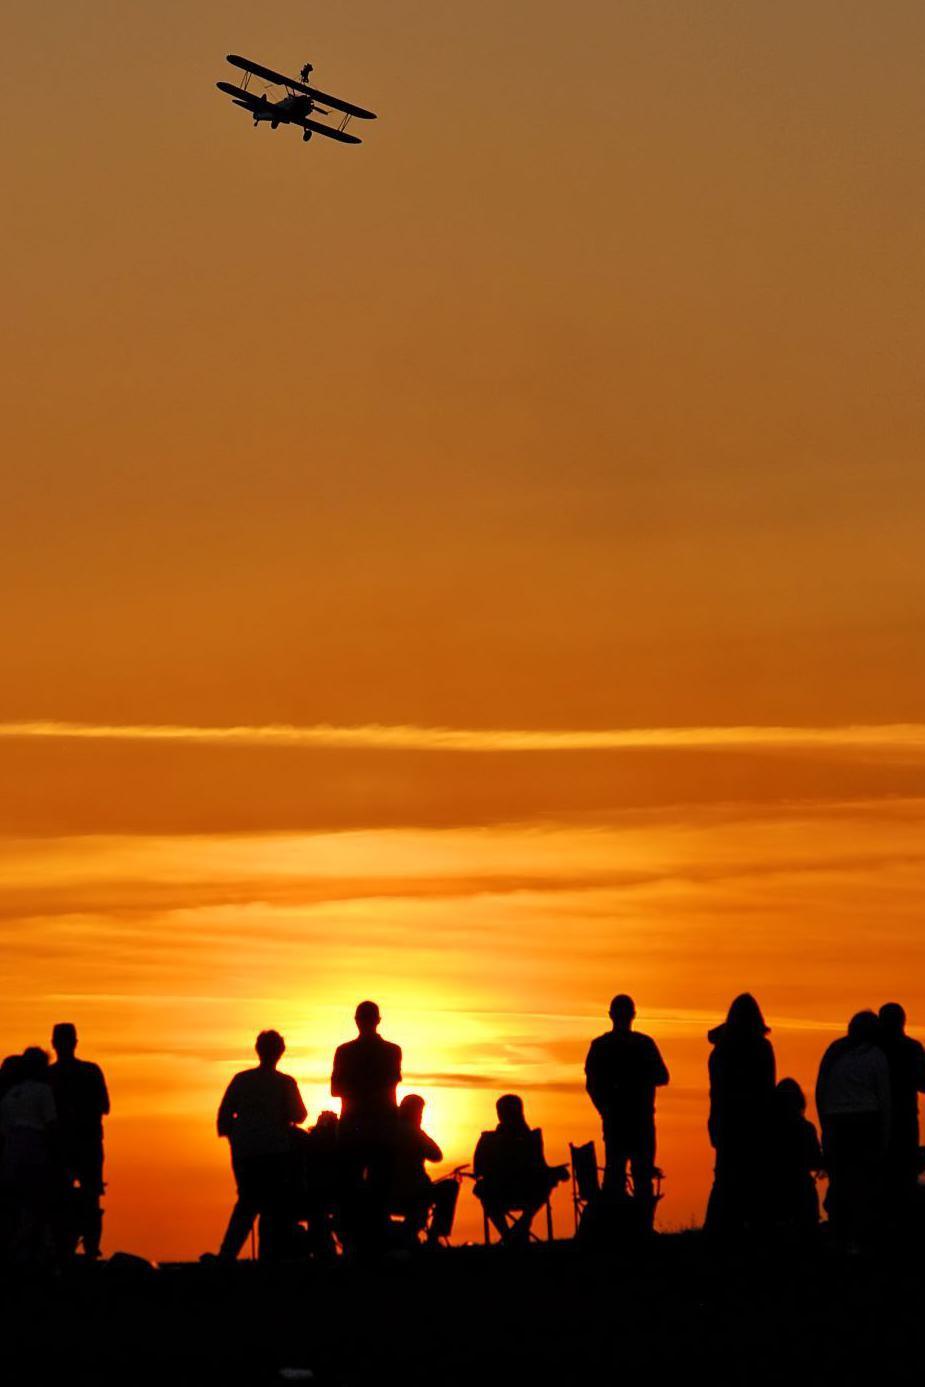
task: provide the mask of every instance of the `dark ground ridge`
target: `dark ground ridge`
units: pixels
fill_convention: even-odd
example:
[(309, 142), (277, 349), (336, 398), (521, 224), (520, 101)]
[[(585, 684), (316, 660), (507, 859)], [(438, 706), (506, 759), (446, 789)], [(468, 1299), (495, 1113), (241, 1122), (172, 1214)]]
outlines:
[(806, 1247), (718, 1250), (696, 1232), (658, 1236), (636, 1253), (592, 1254), (570, 1241), (522, 1249), (465, 1247), (360, 1263), (219, 1266), (169, 1263), (157, 1270), (129, 1262), (79, 1266), (49, 1282), (5, 1275), (0, 1306), (3, 1377), (13, 1387), (52, 1382), (98, 1387), (120, 1384), (249, 1384), (254, 1387), (297, 1379), (282, 1370), (308, 1369), (318, 1387), (370, 1387), (381, 1382), (444, 1384), (660, 1384), (696, 1378), (712, 1384), (829, 1384), (920, 1379), (925, 1365), (925, 1271), (918, 1247), (847, 1256), (821, 1243)]

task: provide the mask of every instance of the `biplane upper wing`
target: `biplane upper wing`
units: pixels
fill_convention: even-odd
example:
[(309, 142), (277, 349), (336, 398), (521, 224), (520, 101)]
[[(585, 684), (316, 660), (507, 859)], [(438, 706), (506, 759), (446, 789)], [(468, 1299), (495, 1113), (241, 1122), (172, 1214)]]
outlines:
[(290, 78), (264, 67), (238, 55), (230, 54), (225, 59), (232, 65), (274, 84), (284, 85), (292, 90), (301, 92), (352, 117), (367, 119), (377, 118), (374, 113), (337, 98), (305, 84), (295, 79)]
[(315, 100), (332, 107), (352, 117), (363, 119), (373, 119), (377, 118), (374, 113), (347, 102), (337, 97), (330, 95), (312, 87), (304, 86), (299, 89), (307, 93)]
[(230, 54), (225, 56), (228, 63), (242, 70), (276, 85), (284, 85), (307, 93), (308, 89), (298, 82), (239, 55)]

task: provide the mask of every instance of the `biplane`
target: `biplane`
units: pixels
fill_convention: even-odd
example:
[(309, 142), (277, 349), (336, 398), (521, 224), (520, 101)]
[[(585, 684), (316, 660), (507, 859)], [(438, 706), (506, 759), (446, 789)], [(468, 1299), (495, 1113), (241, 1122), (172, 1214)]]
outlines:
[[(218, 81), (217, 88), (232, 98), (234, 104), (246, 110), (252, 116), (255, 127), (266, 121), (274, 131), (281, 124), (294, 125), (302, 129), (304, 142), (316, 134), (347, 144), (360, 144), (362, 140), (345, 129), (351, 119), (375, 119), (375, 113), (318, 90), (305, 81), (288, 77), (238, 55), (228, 54), (226, 61), (245, 72), (240, 86)], [(283, 87), (287, 95), (277, 100), (270, 100), (265, 89), (259, 94), (248, 88), (252, 78), (260, 79), (269, 86)], [(340, 123), (336, 126), (326, 125), (310, 117), (314, 115), (330, 116), (335, 111), (341, 115)], [(307, 63), (300, 74), (304, 78), (312, 69)]]

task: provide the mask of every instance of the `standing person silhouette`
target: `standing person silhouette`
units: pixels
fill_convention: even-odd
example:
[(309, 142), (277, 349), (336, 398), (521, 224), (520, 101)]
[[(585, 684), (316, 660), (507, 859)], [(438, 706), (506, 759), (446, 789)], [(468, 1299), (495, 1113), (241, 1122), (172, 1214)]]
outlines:
[(707, 1034), (713, 1048), (709, 1061), (710, 1095), (709, 1136), (716, 1153), (713, 1185), (708, 1204), (705, 1225), (708, 1232), (721, 1236), (737, 1236), (760, 1229), (770, 1220), (766, 1196), (772, 1140), (776, 1070), (774, 1051), (767, 1037), (769, 1030), (756, 999), (747, 992), (733, 999), (725, 1021)]
[(104, 1190), (103, 1118), (110, 1113), (110, 1100), (103, 1072), (97, 1064), (76, 1058), (78, 1035), (74, 1023), (62, 1022), (54, 1025), (51, 1042), (57, 1059), (49, 1068), (48, 1078), (54, 1097), (57, 1114), (59, 1140), (67, 1190), (60, 1239), (65, 1252), (72, 1254), (80, 1241), (88, 1258), (99, 1258), (102, 1229), (102, 1197)]
[(15, 1265), (49, 1267), (54, 1263), (53, 1210), (60, 1179), (60, 1155), (55, 1102), (49, 1082), (49, 1065), (47, 1053), (39, 1047), (28, 1047), (18, 1059), (11, 1082), (0, 1103), (0, 1200), (2, 1206), (0, 1261), (6, 1256)]
[(669, 1074), (655, 1041), (648, 1036), (632, 1029), (636, 1011), (633, 999), (624, 993), (613, 998), (608, 1011), (613, 1029), (592, 1041), (585, 1063), (587, 1093), (602, 1118), (605, 1150), (604, 1190), (610, 1194), (621, 1195), (626, 1189), (628, 1167), (632, 1175), (634, 1198), (641, 1226), (651, 1230), (655, 1211), (654, 1179), (656, 1144), (655, 1119), (655, 1090), (669, 1083)]
[(338, 1047), (334, 1056), (330, 1091), (342, 1103), (339, 1136), (343, 1158), (344, 1195), (348, 1218), (360, 1232), (360, 1236), (375, 1237), (377, 1226), (385, 1224), (391, 1156), (391, 1146), (397, 1110), (397, 1087), (402, 1077), (402, 1052), (399, 1046), (384, 1040), (378, 1033), (381, 1017), (378, 1004), (367, 1000), (356, 1006), (355, 1021), (359, 1033), (357, 1038)]
[(881, 1046), (881, 1029), (877, 1014), (867, 1009), (852, 1016), (845, 1036), (833, 1042), (824, 1053), (817, 1078), (816, 1101), (822, 1127), (823, 1155), (830, 1182), (824, 1204), (833, 1230), (853, 1252), (877, 1233), (883, 1214), (883, 1180), (890, 1140), (891, 1120), (891, 1092), (889, 1063)]
[(259, 1217), (259, 1259), (271, 1260), (279, 1254), (293, 1194), (293, 1129), (308, 1116), (295, 1079), (276, 1070), (286, 1045), (280, 1033), (270, 1030), (259, 1033), (255, 1045), (259, 1066), (237, 1073), (229, 1084), (217, 1113), (217, 1134), (230, 1140), (232, 1165), (238, 1194), (218, 1256), (223, 1260), (235, 1261), (255, 1223)]
[(351, 1128), (380, 1129), (391, 1122), (397, 1107), (397, 1087), (401, 1080), (402, 1053), (399, 1046), (384, 1040), (377, 1032), (382, 1019), (378, 1005), (371, 1001), (362, 1001), (355, 1011), (355, 1021), (359, 1034), (355, 1040), (340, 1045), (335, 1052), (331, 1082), (331, 1093), (342, 1100), (342, 1120)]
[(879, 1044), (885, 1055), (889, 1069), (891, 1098), (891, 1118), (889, 1142), (886, 1157), (885, 1179), (888, 1210), (891, 1221), (900, 1226), (913, 1217), (919, 1170), (919, 1127), (918, 1094), (925, 1092), (925, 1046), (905, 1033), (906, 1014), (900, 1003), (888, 1002), (879, 1009)]

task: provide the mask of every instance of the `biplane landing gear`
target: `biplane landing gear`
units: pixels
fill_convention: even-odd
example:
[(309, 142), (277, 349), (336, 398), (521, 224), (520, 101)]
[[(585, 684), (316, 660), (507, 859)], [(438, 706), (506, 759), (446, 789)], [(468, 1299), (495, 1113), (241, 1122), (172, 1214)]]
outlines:
[(313, 132), (306, 128), (303, 132), (303, 141), (308, 142), (312, 137)]

